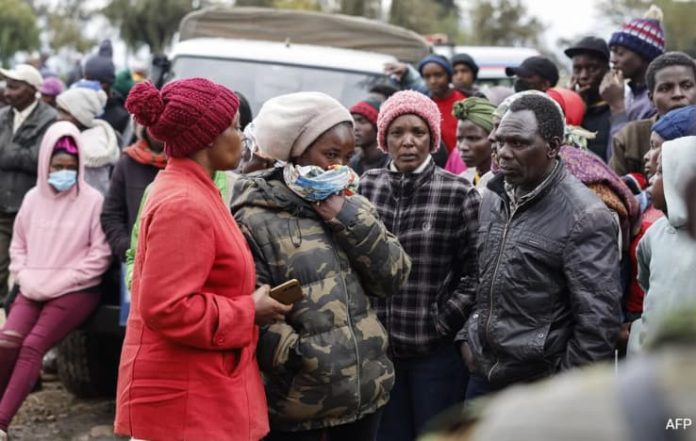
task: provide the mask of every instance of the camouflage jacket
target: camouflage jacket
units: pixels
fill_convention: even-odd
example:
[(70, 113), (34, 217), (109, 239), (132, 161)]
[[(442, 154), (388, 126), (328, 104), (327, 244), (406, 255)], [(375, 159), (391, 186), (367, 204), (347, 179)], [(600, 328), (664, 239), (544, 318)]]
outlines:
[(232, 210), (248, 241), (256, 262), (257, 282), (274, 286), (293, 278), (301, 282), (305, 298), (296, 303), (284, 322), (276, 323), (262, 329), (257, 352), (259, 364), (265, 378), (271, 425), (272, 429), (287, 431), (310, 430), (354, 422), (387, 403), (394, 380), (394, 368), (387, 355), (387, 334), (371, 307), (367, 296), (385, 297), (397, 292), (408, 277), (411, 263), (398, 241), (381, 223), (373, 206), (362, 196), (348, 197), (341, 212), (331, 221), (322, 221), (309, 204), (290, 191), (281, 180), (280, 168), (242, 177), (235, 184)]

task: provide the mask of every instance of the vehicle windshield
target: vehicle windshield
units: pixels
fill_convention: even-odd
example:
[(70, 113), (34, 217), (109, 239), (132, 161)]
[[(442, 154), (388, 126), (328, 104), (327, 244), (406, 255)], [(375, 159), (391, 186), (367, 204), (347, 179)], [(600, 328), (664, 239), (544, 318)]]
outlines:
[(170, 80), (194, 77), (204, 77), (240, 92), (247, 98), (255, 115), (266, 100), (279, 95), (302, 91), (316, 91), (323, 92), (335, 98), (347, 107), (365, 98), (370, 87), (377, 83), (385, 81), (385, 76), (351, 71), (326, 69), (316, 66), (308, 66), (286, 65), (254, 61), (230, 59), (216, 59), (187, 56), (179, 56), (173, 62), (169, 77)]

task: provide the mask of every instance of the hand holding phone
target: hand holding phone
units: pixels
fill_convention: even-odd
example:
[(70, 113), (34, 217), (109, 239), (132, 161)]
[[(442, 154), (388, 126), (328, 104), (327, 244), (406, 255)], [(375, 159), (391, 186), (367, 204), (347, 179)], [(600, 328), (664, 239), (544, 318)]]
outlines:
[(270, 293), (270, 297), (286, 305), (291, 305), (303, 298), (304, 296), (301, 285), (297, 279), (291, 279), (271, 289)]
[(267, 325), (284, 319), (285, 314), (291, 311), (292, 307), (291, 305), (286, 305), (270, 297), (270, 287), (267, 285), (262, 285), (252, 294), (255, 310), (255, 322), (259, 325)]

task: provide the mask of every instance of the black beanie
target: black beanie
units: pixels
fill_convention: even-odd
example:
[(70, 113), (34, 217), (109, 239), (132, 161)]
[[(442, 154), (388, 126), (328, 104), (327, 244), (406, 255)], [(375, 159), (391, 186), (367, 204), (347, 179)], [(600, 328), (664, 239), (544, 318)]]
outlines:
[(478, 78), (479, 67), (471, 56), (465, 53), (459, 53), (461, 54), (456, 54), (452, 57), (450, 62), (453, 67), (457, 64), (463, 64), (467, 65), (473, 72), (474, 78), (475, 81)]

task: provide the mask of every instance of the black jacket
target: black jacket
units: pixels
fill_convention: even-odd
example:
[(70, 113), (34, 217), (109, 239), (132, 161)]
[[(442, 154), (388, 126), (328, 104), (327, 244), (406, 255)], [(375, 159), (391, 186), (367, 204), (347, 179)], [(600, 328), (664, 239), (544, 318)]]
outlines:
[(102, 228), (112, 249), (113, 254), (122, 261), (125, 259), (125, 253), (130, 246), (131, 232), (137, 216), (143, 194), (146, 188), (154, 179), (160, 169), (150, 165), (140, 164), (129, 156), (124, 154), (119, 160), (114, 168), (108, 193), (105, 198), (101, 218)]
[(13, 135), (14, 112), (10, 105), (0, 110), (0, 212), (6, 214), (16, 214), (27, 191), (36, 185), (39, 147), (44, 134), (50, 125), (55, 122), (57, 114), (53, 108), (39, 100), (38, 105)]
[(509, 198), (504, 189), (503, 176), (494, 177), (488, 184), (489, 192), (485, 192), (479, 216), (479, 287), (474, 309), (464, 329), (463, 336), (469, 343), (478, 373), (486, 376), (493, 385), (500, 386), (544, 377), (556, 372), (609, 357), (612, 353), (621, 322), (618, 238), (617, 226), (605, 204), (559, 164), (537, 194), (509, 214)]
[(609, 152), (610, 148), (611, 114), (608, 104), (601, 102), (592, 105), (587, 108), (582, 124), (583, 128), (596, 133), (595, 139), (588, 141), (588, 149), (602, 158), (605, 162), (608, 161)]

